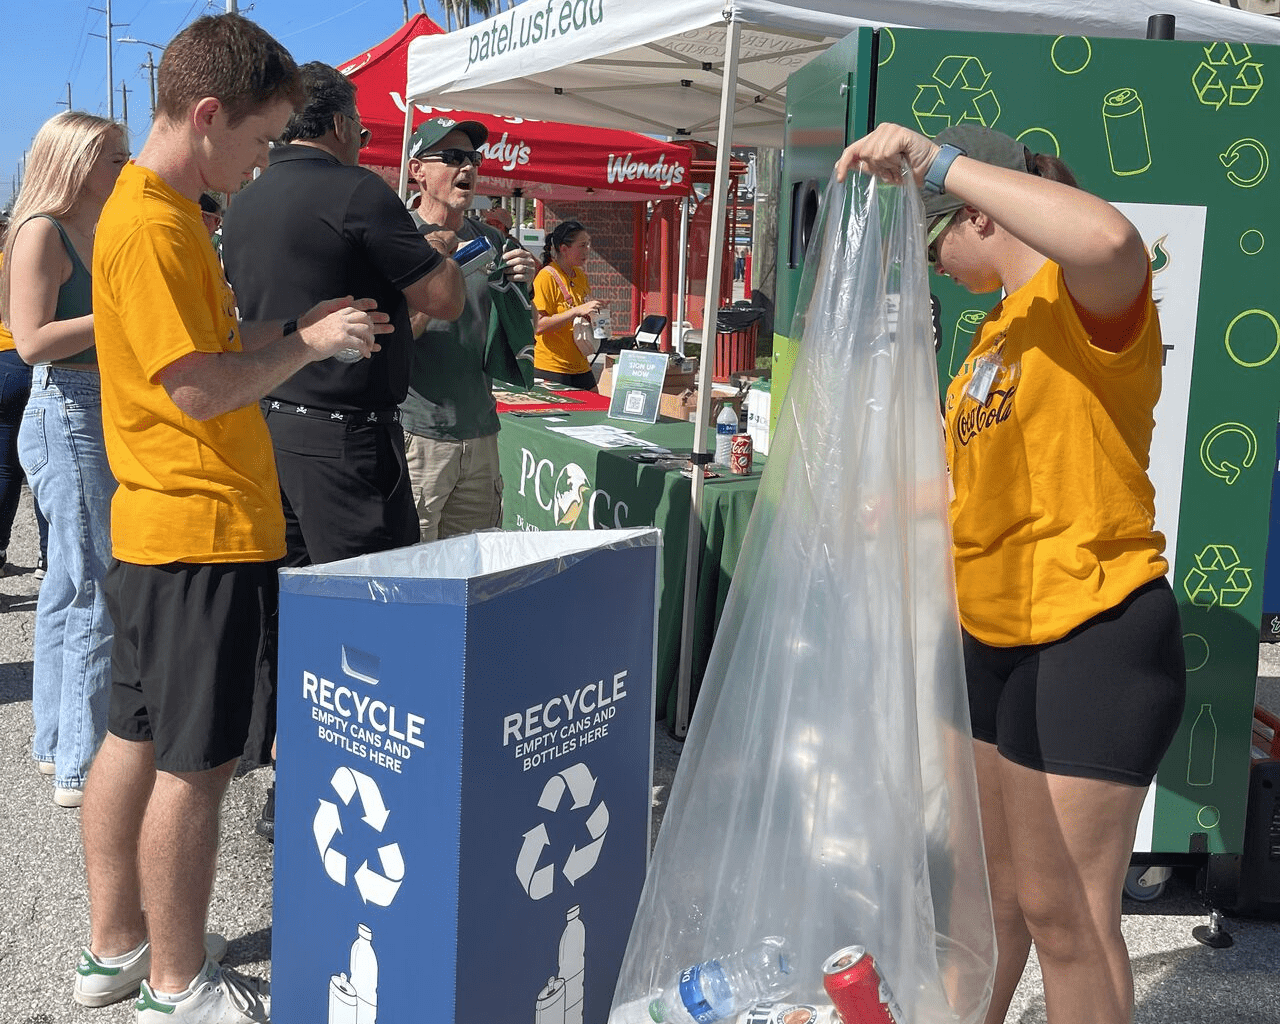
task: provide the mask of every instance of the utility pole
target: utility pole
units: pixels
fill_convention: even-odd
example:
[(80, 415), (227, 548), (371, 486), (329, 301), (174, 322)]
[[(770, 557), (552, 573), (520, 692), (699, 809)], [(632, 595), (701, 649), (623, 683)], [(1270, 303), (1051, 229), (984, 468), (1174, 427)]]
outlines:
[(124, 27), (129, 23), (116, 23), (112, 21), (111, 0), (104, 0), (106, 8), (89, 8), (104, 13), (106, 20), (106, 30), (105, 35), (94, 33), (89, 34), (105, 38), (107, 51), (106, 56), (107, 62), (106, 66), (108, 90), (108, 119), (114, 119), (114, 106), (112, 32), (117, 27)]
[(154, 120), (155, 115), (156, 99), (156, 85), (155, 78), (156, 68), (154, 63), (152, 50), (148, 50), (147, 55), (147, 62), (146, 66), (149, 73), (151, 117)]
[(408, 0), (402, 0), (403, 5), (404, 17), (405, 22), (407, 23), (410, 17), (409, 12), (409, 5)]
[(230, 13), (234, 14), (238, 13), (238, 9), (237, 0), (226, 0), (226, 13)]
[(123, 115), (122, 119), (126, 130), (126, 136), (128, 133), (129, 124), (128, 119), (128, 90), (126, 82), (123, 79), (121, 84), (122, 96), (122, 111)]
[(64, 104), (64, 102), (69, 112), (72, 108), (72, 100), (71, 83), (67, 82), (67, 96), (66, 101), (58, 101), (59, 105)]

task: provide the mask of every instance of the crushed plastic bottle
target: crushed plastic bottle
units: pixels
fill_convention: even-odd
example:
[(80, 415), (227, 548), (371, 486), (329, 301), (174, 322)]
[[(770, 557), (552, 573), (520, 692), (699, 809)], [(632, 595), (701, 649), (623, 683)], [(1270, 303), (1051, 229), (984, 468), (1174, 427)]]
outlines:
[(709, 960), (684, 969), (649, 1003), (649, 1017), (658, 1024), (713, 1024), (731, 1017), (759, 1001), (785, 995), (791, 988), (791, 967), (784, 937), (768, 936), (753, 945), (724, 957)]

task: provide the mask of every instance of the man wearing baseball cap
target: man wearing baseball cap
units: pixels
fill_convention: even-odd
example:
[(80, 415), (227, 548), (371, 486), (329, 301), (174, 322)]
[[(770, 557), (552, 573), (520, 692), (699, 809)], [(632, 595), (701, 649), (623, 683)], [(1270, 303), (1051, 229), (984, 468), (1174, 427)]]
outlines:
[(440, 117), (425, 120), (411, 138), (408, 173), (420, 190), (415, 218), (429, 240), (442, 232), (465, 243), (483, 236), (502, 257), (492, 271), (467, 274), (465, 309), (454, 322), (435, 318), (416, 324), (408, 395), (401, 406), (409, 472), (423, 542), (502, 525), (502, 487), (497, 440), (499, 422), (491, 386), (494, 377), (525, 388), (531, 383), (533, 336), (529, 284), (537, 270), (534, 257), (500, 231), (463, 215), (471, 206), (488, 131), (481, 123)]

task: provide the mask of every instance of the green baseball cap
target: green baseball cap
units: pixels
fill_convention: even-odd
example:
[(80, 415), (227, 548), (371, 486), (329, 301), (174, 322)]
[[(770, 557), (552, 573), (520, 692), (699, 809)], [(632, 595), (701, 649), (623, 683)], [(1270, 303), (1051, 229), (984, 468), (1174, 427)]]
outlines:
[(459, 121), (443, 116), (429, 119), (421, 123), (410, 138), (409, 159), (418, 158), (454, 130), (461, 131), (467, 135), (473, 147), (478, 148), (486, 142), (488, 137), (488, 128), (481, 123), (474, 121)]
[[(993, 165), (1025, 172), (1030, 170), (1033, 154), (1021, 143), (1001, 133), (979, 125), (965, 123), (952, 126), (939, 132), (933, 141), (939, 145), (948, 144), (961, 149), (968, 157)], [(949, 192), (938, 195), (924, 195), (926, 219), (932, 220), (944, 214), (964, 207), (966, 203)]]

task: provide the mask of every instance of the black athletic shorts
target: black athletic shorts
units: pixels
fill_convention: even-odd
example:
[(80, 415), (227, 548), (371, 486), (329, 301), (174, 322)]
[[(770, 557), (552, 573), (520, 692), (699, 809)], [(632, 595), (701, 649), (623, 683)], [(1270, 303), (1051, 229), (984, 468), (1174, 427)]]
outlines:
[(1164, 576), (1140, 587), (1118, 605), (1083, 623), (1057, 642), (1008, 648), (989, 646), (964, 631), (963, 643), (973, 737), (996, 745), (1001, 755), (1016, 763), (1051, 774), (1084, 777), (1141, 786), (1149, 785), (1181, 721), (1185, 699), (1186, 677), (1180, 619), (1174, 594)]
[(257, 672), (277, 598), (277, 562), (199, 564), (182, 563), (148, 566), (112, 561), (104, 580), (105, 596), (115, 630), (112, 660), (112, 688), (108, 721), (109, 732), (127, 741), (152, 741), (156, 769), (169, 772), (204, 771), (241, 757), (248, 732)]
[(578, 390), (589, 391), (596, 391), (598, 387), (598, 382), (593, 372), (589, 370), (579, 373), (569, 373), (544, 370), (535, 368), (534, 373), (535, 380), (543, 380), (553, 383), (563, 384)]

